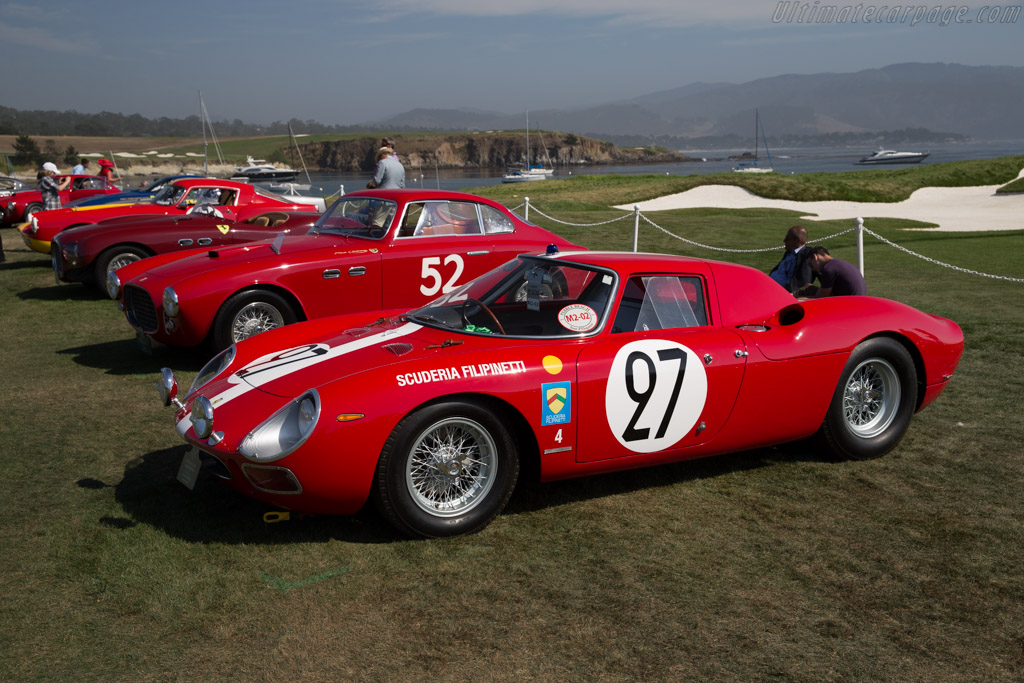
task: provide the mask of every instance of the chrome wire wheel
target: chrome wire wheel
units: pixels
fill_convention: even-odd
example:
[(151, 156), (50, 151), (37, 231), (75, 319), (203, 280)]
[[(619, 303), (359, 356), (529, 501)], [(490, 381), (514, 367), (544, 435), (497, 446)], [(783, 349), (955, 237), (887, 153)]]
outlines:
[(236, 342), (249, 337), (285, 325), (282, 313), (273, 305), (263, 301), (254, 301), (242, 307), (234, 317), (231, 328), (232, 341)]
[(859, 363), (850, 375), (844, 389), (842, 400), (842, 407), (844, 419), (849, 429), (857, 436), (864, 438), (871, 438), (883, 432), (891, 425), (899, 410), (901, 402), (901, 385), (899, 376), (892, 364), (882, 358), (872, 358)]
[(432, 516), (453, 517), (461, 515), (474, 508), (486, 498), (494, 483), (498, 465), (497, 447), (489, 432), (479, 422), (463, 417), (453, 417), (436, 422), (420, 433), (414, 442), (407, 463), (405, 475), (406, 487), (414, 503)]
[(142, 256), (132, 252), (123, 252), (115, 255), (109, 262), (107, 266), (107, 272), (110, 273), (115, 271), (125, 265), (141, 260)]

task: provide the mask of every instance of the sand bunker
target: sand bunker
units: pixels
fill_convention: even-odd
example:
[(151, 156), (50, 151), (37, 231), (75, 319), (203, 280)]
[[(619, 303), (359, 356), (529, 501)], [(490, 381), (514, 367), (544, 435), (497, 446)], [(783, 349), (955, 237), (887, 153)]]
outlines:
[[(742, 188), (731, 186), (707, 185), (676, 194), (662, 197), (636, 204), (642, 212), (705, 207), (735, 209), (758, 208), (776, 208), (800, 212), (802, 218), (832, 220), (864, 218), (869, 228), (868, 219), (874, 217), (902, 218), (936, 224), (936, 231), (967, 231), (1024, 230), (1024, 194), (996, 195), (995, 191), (1001, 185), (955, 188), (923, 188), (914, 192), (906, 201), (895, 203), (868, 203), (844, 201), (820, 201), (804, 202), (761, 198)], [(634, 205), (623, 205), (615, 208), (632, 210)], [(1024, 177), (1024, 169), (1017, 177)]]

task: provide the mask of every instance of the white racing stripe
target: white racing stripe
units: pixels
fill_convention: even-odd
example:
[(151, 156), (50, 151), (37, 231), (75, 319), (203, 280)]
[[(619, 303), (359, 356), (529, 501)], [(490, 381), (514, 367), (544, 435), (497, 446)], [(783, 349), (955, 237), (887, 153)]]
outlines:
[[(422, 328), (416, 323), (407, 323), (399, 328), (364, 337), (333, 347), (323, 344), (308, 344), (270, 353), (255, 360), (233, 373), (227, 378), (227, 382), (233, 386), (210, 398), (211, 403), (215, 409), (263, 385), (312, 366), (377, 344), (408, 335)], [(191, 411), (176, 424), (176, 430), (182, 437), (191, 425)], [(318, 378), (318, 383), (322, 383), (324, 378)]]

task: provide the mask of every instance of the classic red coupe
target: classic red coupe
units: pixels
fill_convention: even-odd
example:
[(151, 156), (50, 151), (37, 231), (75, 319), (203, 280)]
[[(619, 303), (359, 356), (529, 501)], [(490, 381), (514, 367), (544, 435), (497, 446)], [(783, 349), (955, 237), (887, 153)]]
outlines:
[[(29, 221), (35, 213), (43, 211), (43, 201), (38, 188), (15, 193), (8, 196), (0, 197), (0, 221), (5, 224), (15, 224)], [(72, 175), (70, 186), (59, 194), (62, 205), (74, 201), (95, 196), (121, 193), (120, 189), (111, 184), (104, 178), (88, 175)], [(61, 184), (68, 175), (54, 176), (54, 180)]]
[(32, 250), (49, 255), (51, 251), (51, 242), (55, 235), (68, 228), (95, 223), (124, 216), (175, 215), (179, 216), (203, 207), (210, 215), (243, 221), (261, 212), (272, 210), (316, 210), (312, 205), (293, 202), (283, 197), (242, 182), (208, 178), (188, 178), (178, 180), (166, 186), (149, 202), (73, 207), (39, 213), (32, 216), (30, 223), (21, 229), (24, 241)]
[(386, 319), (352, 315), (311, 321), (247, 339), (219, 354), (202, 369), (180, 402), (173, 373), (165, 368), (158, 388), (165, 404), (176, 404), (176, 430), (189, 444), (178, 478), (191, 488), (202, 462), (234, 489), (277, 507), (313, 514), (352, 514), (371, 499), (395, 527), (413, 536), (436, 537), (475, 532), (489, 523), (508, 501), (525, 462), (546, 481), (653, 465), (800, 440), (819, 433), (825, 449), (842, 458), (873, 459), (897, 447), (913, 415), (939, 397), (953, 375), (963, 350), (963, 335), (956, 323), (887, 299), (848, 296), (799, 302), (760, 271), (736, 264), (661, 255), (578, 252), (547, 256), (522, 256), (414, 311)]
[[(51, 258), (56, 277), (61, 281), (93, 284), (105, 292), (108, 274), (129, 263), (158, 254), (177, 253), (198, 247), (217, 247), (274, 238), (278, 233), (291, 231), (305, 233), (321, 215), (316, 212), (267, 210), (261, 204), (238, 208), (237, 218), (218, 217), (198, 211), (181, 215), (159, 216), (124, 216), (68, 229), (56, 235), (51, 244)], [(245, 217), (257, 211), (255, 216)]]
[(119, 298), (131, 326), (156, 341), (176, 346), (195, 346), (208, 339), (218, 350), (251, 335), (300, 320), (359, 311), (405, 310), (423, 304), (523, 252), (542, 252), (551, 243), (562, 249), (574, 246), (553, 233), (522, 221), (497, 202), (464, 193), (416, 190), (368, 190), (338, 199), (307, 233), (280, 236), (274, 240), (203, 251), (186, 256), (166, 255), (127, 265), (110, 276), (107, 289), (112, 298)]

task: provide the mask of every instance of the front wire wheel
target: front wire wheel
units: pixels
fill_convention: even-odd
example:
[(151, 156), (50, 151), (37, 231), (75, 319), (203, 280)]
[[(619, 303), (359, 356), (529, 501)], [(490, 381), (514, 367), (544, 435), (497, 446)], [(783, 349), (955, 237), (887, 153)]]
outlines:
[(212, 331), (213, 346), (218, 351), (251, 336), (296, 322), (298, 317), (291, 303), (275, 292), (267, 290), (248, 290), (236, 294), (229, 298), (221, 308), (214, 321)]
[(413, 501), (427, 513), (443, 517), (454, 517), (469, 511), (485, 499), (493, 485), (498, 462), (496, 446), (490, 434), (477, 422), (461, 417), (441, 420), (423, 431), (413, 445), (406, 470), (406, 487)]
[(285, 321), (279, 309), (267, 302), (261, 301), (254, 301), (243, 306), (232, 319), (231, 336), (233, 343), (251, 336), (283, 326)]
[(382, 450), (375, 478), (375, 502), (382, 513), (396, 528), (410, 535), (431, 538), (473, 533), (485, 527), (503, 508), (511, 495), (518, 477), (519, 461), (514, 443), (499, 417), (479, 403), (468, 401), (451, 401), (422, 408), (403, 419), (395, 428)]
[(820, 432), (827, 447), (838, 457), (852, 459), (870, 459), (880, 457), (898, 445), (908, 427), (917, 402), (917, 372), (911, 355), (903, 345), (891, 338), (879, 337), (864, 341), (856, 347), (848, 360), (835, 391)]

